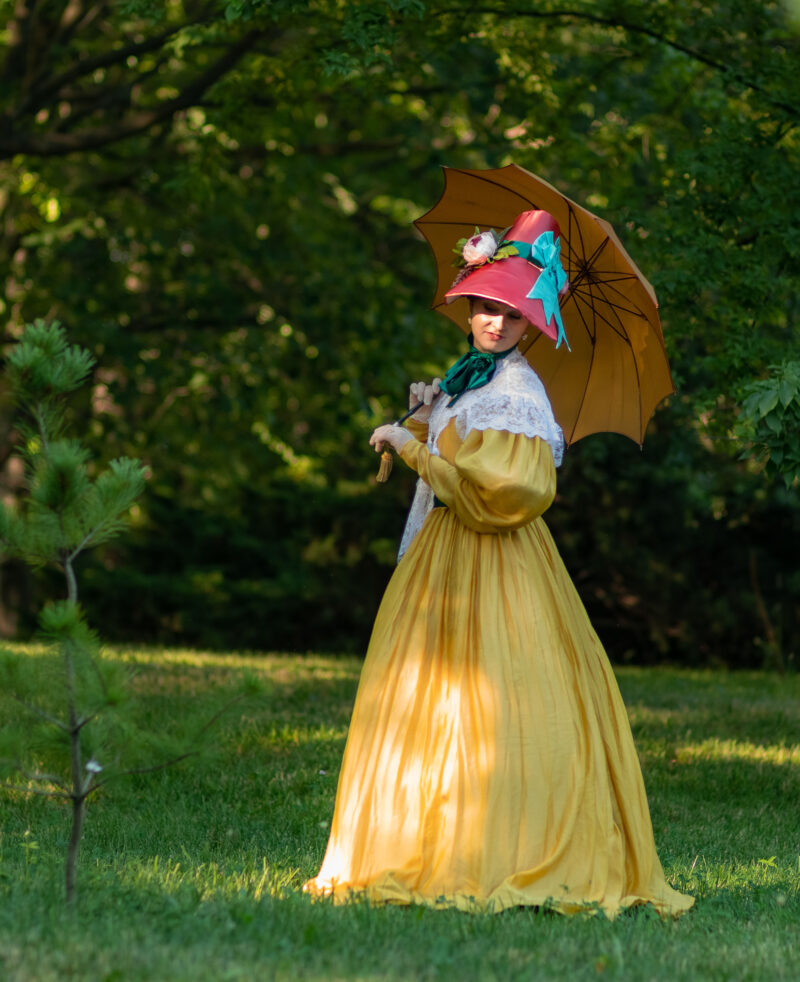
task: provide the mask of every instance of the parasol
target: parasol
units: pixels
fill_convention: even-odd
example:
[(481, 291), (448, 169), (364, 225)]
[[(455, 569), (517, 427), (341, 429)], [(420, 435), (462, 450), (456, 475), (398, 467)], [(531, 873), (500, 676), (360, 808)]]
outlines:
[(574, 442), (591, 433), (608, 431), (623, 434), (641, 445), (647, 425), (657, 404), (674, 390), (665, 350), (654, 290), (626, 252), (610, 224), (566, 197), (549, 183), (514, 164), (499, 169), (465, 170), (444, 167), (445, 189), (438, 203), (414, 223), (434, 250), (439, 281), (432, 306), (468, 333), (469, 303), (464, 297), (447, 304), (443, 297), (454, 281), (453, 248), (459, 239), (473, 235), (476, 228), (501, 230), (511, 225), (519, 213), (533, 208), (547, 211), (557, 220), (561, 231), (561, 258), (572, 288), (559, 303), (569, 345), (556, 349), (551, 339), (535, 329), (520, 348), (544, 384), (567, 443)]

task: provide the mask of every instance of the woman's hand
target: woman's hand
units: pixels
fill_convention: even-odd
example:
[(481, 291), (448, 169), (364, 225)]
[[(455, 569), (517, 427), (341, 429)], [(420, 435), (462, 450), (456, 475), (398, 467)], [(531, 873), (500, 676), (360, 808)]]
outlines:
[(435, 378), (431, 384), (427, 384), (422, 381), (410, 384), (409, 395), (409, 409), (421, 402), (425, 405), (415, 413), (412, 418), (416, 421), (423, 423), (427, 423), (430, 417), (432, 402), (439, 395), (441, 378)]
[(398, 453), (406, 443), (414, 438), (410, 432), (403, 427), (392, 424), (385, 424), (375, 429), (370, 438), (369, 443), (375, 448), (376, 452), (381, 452), (383, 448), (384, 443), (388, 443)]

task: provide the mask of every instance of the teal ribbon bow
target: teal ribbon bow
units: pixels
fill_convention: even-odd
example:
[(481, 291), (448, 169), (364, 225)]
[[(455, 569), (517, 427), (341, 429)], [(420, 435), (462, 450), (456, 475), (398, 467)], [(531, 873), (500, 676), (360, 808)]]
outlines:
[(541, 272), (527, 297), (540, 300), (543, 306), (546, 323), (550, 324), (551, 320), (555, 319), (558, 330), (556, 349), (562, 342), (566, 342), (567, 348), (571, 351), (565, 332), (558, 301), (560, 292), (567, 280), (560, 258), (561, 241), (552, 231), (546, 231), (539, 235), (533, 244), (515, 240), (510, 242), (517, 250), (521, 257), (539, 266)]
[(493, 376), (496, 363), (509, 355), (516, 345), (506, 351), (496, 354), (479, 352), (472, 344), (473, 336), (469, 334), (470, 350), (450, 367), (440, 385), (440, 389), (451, 397), (448, 406), (452, 405), (467, 391), (479, 388), (487, 384)]

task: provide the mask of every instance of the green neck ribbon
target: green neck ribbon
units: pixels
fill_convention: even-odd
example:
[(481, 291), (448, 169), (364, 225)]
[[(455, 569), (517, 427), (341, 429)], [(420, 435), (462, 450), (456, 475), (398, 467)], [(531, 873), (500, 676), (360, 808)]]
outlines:
[(493, 376), (497, 362), (508, 356), (515, 349), (516, 345), (506, 351), (496, 354), (484, 353), (477, 350), (473, 344), (473, 334), (469, 335), (470, 350), (450, 367), (440, 385), (440, 389), (451, 397), (448, 406), (452, 406), (466, 391), (477, 389), (487, 384)]

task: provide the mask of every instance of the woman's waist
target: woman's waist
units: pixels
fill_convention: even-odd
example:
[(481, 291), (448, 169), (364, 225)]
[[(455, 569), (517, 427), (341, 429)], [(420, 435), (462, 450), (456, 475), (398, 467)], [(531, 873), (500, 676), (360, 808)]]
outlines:
[(541, 515), (519, 524), (510, 525), (506, 523), (493, 524), (490, 519), (471, 521), (456, 511), (434, 494), (431, 508), (427, 517), (437, 516), (437, 520), (446, 518), (448, 522), (452, 521), (464, 529), (475, 534), (484, 535), (513, 535), (530, 529), (540, 524), (545, 524)]

